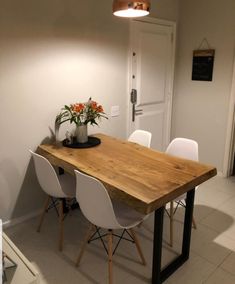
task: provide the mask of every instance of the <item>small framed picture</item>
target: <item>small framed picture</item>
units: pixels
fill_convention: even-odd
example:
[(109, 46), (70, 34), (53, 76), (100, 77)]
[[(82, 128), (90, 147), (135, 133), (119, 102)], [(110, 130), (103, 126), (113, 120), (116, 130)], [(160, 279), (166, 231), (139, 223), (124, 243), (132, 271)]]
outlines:
[(213, 70), (214, 60), (215, 50), (213, 49), (207, 49), (205, 50), (194, 50), (193, 53), (193, 57), (192, 76), (192, 80), (203, 81), (212, 81), (213, 74)]

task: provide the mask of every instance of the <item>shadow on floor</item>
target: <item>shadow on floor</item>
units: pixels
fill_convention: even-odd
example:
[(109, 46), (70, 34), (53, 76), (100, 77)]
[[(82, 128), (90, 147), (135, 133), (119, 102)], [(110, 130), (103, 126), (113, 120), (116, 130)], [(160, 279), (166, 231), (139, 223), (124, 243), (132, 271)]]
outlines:
[[(90, 283), (94, 284), (107, 282), (107, 277), (108, 273), (107, 266), (107, 258), (101, 244), (97, 242), (89, 245), (79, 268), (75, 268), (74, 263), (78, 253), (81, 242), (87, 227), (87, 222), (79, 210), (75, 210), (72, 214), (66, 218), (65, 227), (65, 245), (64, 250), (61, 254), (57, 249), (58, 226), (55, 212), (48, 213), (41, 233), (36, 233), (36, 227), (37, 219), (32, 219), (14, 227), (8, 228), (6, 232), (9, 236), (22, 251), (28, 259), (32, 261), (40, 272), (44, 283), (56, 284), (69, 283)], [(152, 250), (153, 230), (153, 214), (149, 219), (145, 221), (141, 228), (136, 229), (138, 235), (148, 264), (145, 268), (140, 263), (134, 246), (128, 242), (123, 241), (114, 257), (114, 278), (119, 284), (126, 276), (136, 282), (128, 282), (130, 283), (150, 283), (151, 273)], [(203, 231), (200, 229), (201, 221), (198, 224), (199, 226), (197, 230), (192, 229), (192, 250), (198, 240), (203, 242), (203, 240), (209, 244), (213, 244), (213, 249), (227, 252), (228, 248), (222, 246), (215, 242), (216, 238), (235, 223), (232, 217), (217, 210), (203, 205), (195, 205), (195, 210), (200, 211), (216, 212), (225, 222), (221, 232), (214, 231), (210, 240), (210, 234), (203, 235)], [(169, 227), (169, 218), (165, 215), (164, 222), (163, 265), (164, 265), (176, 256), (180, 251), (181, 244), (183, 223), (183, 208), (179, 208), (176, 217), (174, 232), (174, 248), (168, 247)]]

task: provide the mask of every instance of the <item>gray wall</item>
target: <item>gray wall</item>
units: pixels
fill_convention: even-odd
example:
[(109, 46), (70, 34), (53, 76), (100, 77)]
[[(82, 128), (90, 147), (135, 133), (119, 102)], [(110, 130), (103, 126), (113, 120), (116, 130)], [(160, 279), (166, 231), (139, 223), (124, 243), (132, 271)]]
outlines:
[[(128, 19), (120, 19), (112, 16), (111, 10), (112, 0), (98, 0), (42, 0), (38, 1), (34, 0), (0, 0), (0, 104), (1, 108), (0, 117), (0, 129), (1, 133), (0, 150), (0, 217), (5, 221), (23, 216), (35, 211), (41, 207), (44, 196), (37, 182), (28, 149), (35, 150), (37, 146), (50, 135), (50, 128), (54, 129), (54, 118), (62, 106), (73, 102), (87, 100), (90, 96), (102, 104), (108, 115), (112, 105), (120, 105), (120, 116), (101, 123), (99, 128), (90, 128), (89, 132), (96, 132), (100, 131), (123, 138), (126, 137), (127, 85), (127, 70), (129, 23)], [(172, 20), (178, 20), (178, 1), (172, 0), (153, 1), (152, 16)], [(68, 125), (61, 127), (61, 138), (68, 127)]]
[[(200, 0), (196, 1), (192, 0), (180, 0), (180, 17), (178, 29), (178, 43), (175, 88), (173, 104), (172, 137), (178, 136), (189, 137), (195, 139), (199, 142), (200, 160), (215, 165), (218, 169), (218, 171), (222, 171), (225, 148), (225, 144), (228, 116), (229, 98), (231, 90), (231, 85), (234, 55), (235, 39), (235, 0), (229, 0), (224, 1), (216, 0)], [(213, 82), (191, 81), (192, 67), (192, 51), (198, 48), (203, 38), (207, 38), (209, 43), (216, 51), (215, 56)], [(207, 48), (204, 44), (202, 47)]]

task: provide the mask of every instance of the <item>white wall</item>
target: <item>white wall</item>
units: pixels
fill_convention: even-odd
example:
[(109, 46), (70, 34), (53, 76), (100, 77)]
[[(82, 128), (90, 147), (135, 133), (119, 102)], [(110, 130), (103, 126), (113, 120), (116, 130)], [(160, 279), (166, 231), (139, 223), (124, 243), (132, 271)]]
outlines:
[[(222, 1), (218, 0), (180, 0), (180, 21), (178, 29), (178, 43), (177, 62), (175, 86), (175, 93), (173, 103), (172, 137), (179, 136), (191, 137), (199, 142), (200, 156), (200, 160), (215, 165), (218, 169), (218, 171), (222, 171), (224, 155), (230, 91), (231, 91), (231, 86), (235, 41), (235, 0)], [(207, 38), (209, 43), (216, 51), (214, 65), (213, 82), (191, 81), (192, 67), (192, 51), (198, 48), (203, 38)], [(207, 46), (203, 45), (204, 49)]]
[[(1, 143), (1, 150), (0, 197), (3, 202), (3, 208), (1, 205), (1, 215), (4, 220), (26, 214), (42, 205), (42, 196), (40, 188), (36, 182), (32, 164), (28, 168), (29, 158), (28, 148), (35, 149), (45, 137), (50, 135), (49, 126), (53, 129), (55, 116), (63, 105), (74, 102), (87, 100), (90, 96), (102, 104), (108, 114), (111, 105), (121, 105), (121, 117), (102, 122), (101, 128), (93, 131), (104, 131), (110, 134), (125, 137), (126, 113), (125, 109), (126, 97), (126, 69), (128, 36), (127, 29), (127, 21), (121, 21), (110, 14), (109, 1), (101, 1), (105, 3), (100, 8), (100, 1), (20, 1), (15, 1), (1, 1), (0, 23), (0, 99), (1, 111), (0, 115)], [(96, 7), (91, 7), (92, 2)]]
[(179, 4), (180, 0), (152, 0), (151, 3), (151, 11), (150, 15), (151, 17), (155, 17), (159, 19), (170, 20), (168, 21), (173, 21), (177, 22), (179, 18)]
[[(111, 105), (120, 105), (121, 116), (101, 122), (100, 128), (90, 128), (90, 132), (102, 131), (108, 134), (124, 138), (126, 134), (126, 107), (128, 39), (129, 33), (128, 20), (113, 17), (111, 11), (112, 0), (83, 0), (39, 0), (14, 0), (10, 1), (0, 0), (0, 104), (1, 108), (0, 117), (0, 129), (1, 133), (0, 150), (0, 217), (4, 220), (20, 217), (38, 209), (42, 204), (44, 196), (37, 182), (28, 149), (35, 149), (46, 137), (50, 136), (50, 128), (53, 129), (55, 116), (63, 105), (74, 102), (87, 100), (90, 96), (102, 104), (109, 115)], [(172, 0), (160, 0), (153, 3), (152, 16), (176, 21), (178, 17), (178, 1)], [(67, 126), (63, 126), (63, 133)]]

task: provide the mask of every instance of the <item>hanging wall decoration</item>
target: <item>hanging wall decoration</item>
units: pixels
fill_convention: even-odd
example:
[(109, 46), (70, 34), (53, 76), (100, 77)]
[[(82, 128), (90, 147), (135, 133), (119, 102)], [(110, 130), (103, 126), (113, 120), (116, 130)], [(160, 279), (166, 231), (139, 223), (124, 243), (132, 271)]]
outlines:
[[(213, 75), (213, 68), (214, 62), (215, 50), (210, 48), (208, 41), (204, 38), (202, 42), (198, 49), (193, 51), (193, 57), (192, 76), (192, 80), (203, 81), (212, 81)], [(206, 49), (201, 49), (203, 42), (206, 42), (208, 48)]]

